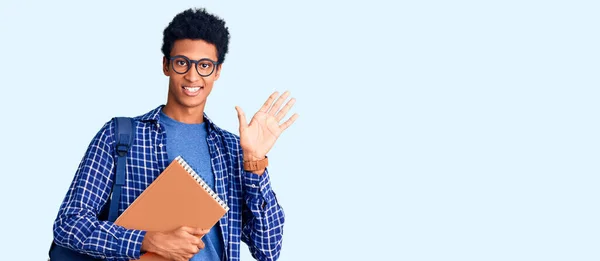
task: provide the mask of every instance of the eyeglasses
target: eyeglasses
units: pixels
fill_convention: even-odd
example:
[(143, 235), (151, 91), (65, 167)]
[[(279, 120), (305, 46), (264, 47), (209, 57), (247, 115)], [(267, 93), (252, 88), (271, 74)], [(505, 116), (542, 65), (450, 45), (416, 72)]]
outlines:
[(210, 76), (212, 74), (219, 63), (207, 58), (205, 58), (198, 60), (190, 60), (187, 56), (178, 55), (170, 58), (171, 66), (176, 73), (180, 74), (184, 74), (188, 72), (192, 64), (195, 64), (196, 70), (198, 74), (204, 77)]

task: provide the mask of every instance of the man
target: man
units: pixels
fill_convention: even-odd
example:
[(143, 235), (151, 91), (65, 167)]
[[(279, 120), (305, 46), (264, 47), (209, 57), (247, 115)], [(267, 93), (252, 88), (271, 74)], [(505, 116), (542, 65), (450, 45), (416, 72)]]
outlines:
[(99, 221), (96, 217), (110, 196), (115, 171), (114, 126), (111, 120), (105, 124), (92, 140), (79, 166), (54, 223), (54, 239), (57, 244), (96, 257), (111, 260), (124, 260), (137, 259), (145, 252), (152, 252), (171, 260), (239, 260), (240, 240), (247, 244), (254, 258), (258, 260), (276, 260), (280, 254), (284, 221), (284, 214), (270, 185), (269, 174), (265, 166), (250, 170), (244, 163), (249, 162), (259, 165), (265, 162), (266, 156), (281, 133), (297, 119), (297, 113), (284, 122), (284, 117), (296, 101), (292, 98), (284, 105), (290, 93), (273, 93), (248, 124), (244, 112), (236, 106), (239, 123), (239, 137), (216, 126), (204, 112), (207, 98), (220, 74), (228, 49), (229, 33), (224, 21), (202, 9), (189, 9), (175, 16), (164, 32), (162, 51), (164, 55), (163, 70), (169, 81), (167, 102), (145, 114), (134, 118), (135, 138), (127, 160), (127, 177), (119, 205), (119, 213), (123, 212), (166, 167), (176, 156), (181, 155), (202, 177), (221, 198), (226, 198), (231, 211), (212, 228), (181, 227), (171, 231), (148, 231), (128, 229), (107, 221)]

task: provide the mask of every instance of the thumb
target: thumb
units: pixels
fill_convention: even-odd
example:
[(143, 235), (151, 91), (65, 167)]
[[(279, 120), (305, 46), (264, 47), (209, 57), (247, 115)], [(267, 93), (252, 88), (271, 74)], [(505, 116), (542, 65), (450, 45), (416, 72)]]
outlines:
[(235, 106), (237, 113), (239, 121), (239, 129), (240, 135), (247, 127), (247, 121), (245, 115), (245, 114), (242, 109), (238, 106)]

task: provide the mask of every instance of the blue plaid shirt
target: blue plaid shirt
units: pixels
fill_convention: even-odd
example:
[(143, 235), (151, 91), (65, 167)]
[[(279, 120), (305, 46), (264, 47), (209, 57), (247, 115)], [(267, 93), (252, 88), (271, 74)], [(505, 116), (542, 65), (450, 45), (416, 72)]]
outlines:
[[(271, 187), (268, 170), (261, 176), (243, 170), (243, 158), (238, 136), (216, 126), (205, 114), (204, 119), (207, 124), (208, 132), (207, 140), (215, 177), (215, 187), (219, 197), (225, 200), (231, 210), (220, 220), (226, 260), (239, 260), (240, 252), (240, 241), (246, 242), (254, 258), (258, 260), (276, 260), (280, 254), (284, 221), (284, 213)], [(53, 227), (55, 242), (59, 245), (73, 249), (95, 257), (110, 260), (124, 260), (139, 259), (142, 241), (146, 232), (141, 230), (131, 230), (118, 226), (111, 222), (98, 220), (97, 216), (109, 197), (116, 171), (114, 143), (114, 124), (110, 120), (100, 130), (92, 140), (76, 172), (73, 180), (61, 205)], [(164, 104), (147, 113), (134, 118), (136, 136), (127, 158), (126, 179), (119, 204), (120, 215), (169, 164), (165, 145), (167, 136), (159, 121), (159, 114)]]

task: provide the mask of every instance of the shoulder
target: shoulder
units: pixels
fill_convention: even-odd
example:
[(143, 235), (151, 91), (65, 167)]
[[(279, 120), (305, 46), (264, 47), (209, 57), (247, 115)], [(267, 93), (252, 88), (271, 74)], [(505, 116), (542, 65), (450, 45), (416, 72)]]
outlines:
[(111, 144), (114, 140), (114, 132), (116, 124), (114, 123), (113, 119), (108, 119), (110, 120), (105, 121), (99, 130), (94, 138), (95, 139)]
[(111, 119), (104, 121), (100, 127), (93, 136), (91, 140), (87, 145), (86, 153), (86, 157), (90, 157), (92, 159), (96, 162), (103, 162), (107, 156), (113, 155), (114, 151), (113, 149), (115, 142), (115, 137), (114, 133), (115, 125)]
[(148, 123), (143, 119), (143, 115), (139, 116), (116, 116), (105, 120), (94, 138), (95, 140), (100, 141), (111, 147), (116, 143), (117, 139), (117, 131), (122, 132), (124, 128), (127, 128), (127, 125), (119, 125), (125, 123), (118, 123), (120, 122), (116, 119), (120, 117), (131, 120), (131, 129), (129, 132), (135, 137), (140, 127), (142, 128)]
[[(112, 153), (112, 149), (116, 142), (117, 121), (115, 119), (120, 115), (117, 115), (105, 120), (102, 125), (93, 138), (91, 142), (89, 147), (97, 147), (107, 152)], [(133, 132), (134, 138), (145, 127), (153, 122), (154, 118), (156, 118), (161, 107), (159, 106), (146, 113), (141, 115), (129, 116), (121, 116), (129, 118), (133, 120)]]
[(109, 120), (108, 124), (113, 132), (118, 131), (115, 129), (117, 121), (115, 119), (119, 117), (128, 118), (132, 120), (134, 134), (139, 134), (144, 129), (158, 124), (160, 116), (160, 112), (164, 105), (160, 105), (142, 114), (125, 116), (118, 116), (120, 115), (115, 116)]

